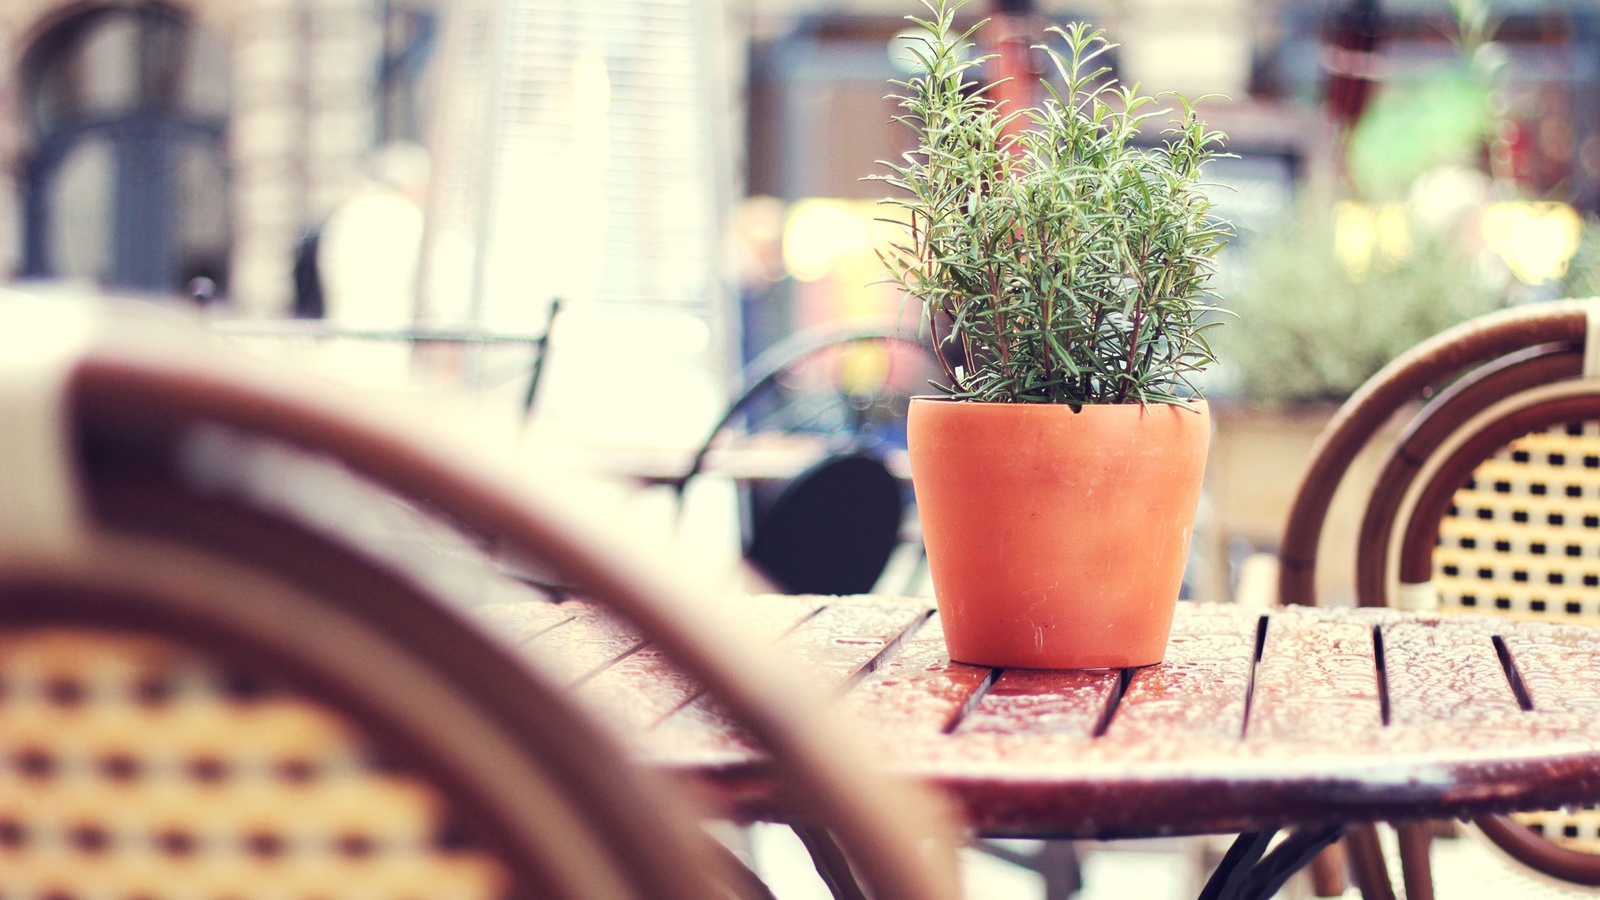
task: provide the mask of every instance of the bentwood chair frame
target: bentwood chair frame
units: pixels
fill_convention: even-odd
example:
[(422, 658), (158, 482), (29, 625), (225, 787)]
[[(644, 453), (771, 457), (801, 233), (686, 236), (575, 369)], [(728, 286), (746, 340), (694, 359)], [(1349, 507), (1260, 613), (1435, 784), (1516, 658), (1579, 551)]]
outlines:
[[(1600, 300), (1548, 302), (1485, 315), (1436, 336), (1403, 355), (1372, 378), (1343, 405), (1319, 438), (1291, 510), (1280, 549), (1278, 597), (1282, 603), (1313, 604), (1318, 547), (1329, 505), (1355, 459), (1377, 431), (1408, 406), (1423, 401), (1388, 454), (1362, 517), (1356, 553), (1356, 597), (1359, 605), (1473, 611), (1477, 598), (1454, 587), (1456, 565), (1435, 573), (1443, 526), (1458, 513), (1458, 491), (1471, 488), (1480, 466), (1519, 439), (1549, 429), (1600, 419)], [(1562, 847), (1508, 816), (1477, 819), (1484, 833), (1515, 858), (1548, 875), (1585, 885), (1600, 885), (1600, 856)], [(1409, 897), (1432, 897), (1425, 823), (1401, 825), (1402, 862)], [(1388, 895), (1374, 840), (1348, 844), (1364, 892), (1371, 898)], [(1517, 604), (1522, 614), (1558, 619), (1571, 607), (1539, 600)], [(1536, 569), (1547, 554), (1543, 539), (1524, 540)], [(1475, 517), (1493, 521), (1502, 513), (1491, 503), (1474, 510)], [(1547, 504), (1540, 498), (1517, 497), (1521, 507), (1560, 504), (1554, 495)], [(1509, 596), (1481, 607), (1487, 612), (1514, 608)], [(1527, 560), (1514, 565), (1516, 583), (1530, 581)], [(1513, 514), (1518, 527), (1535, 527), (1524, 508)], [(1505, 565), (1476, 570), (1504, 578)], [(1552, 512), (1549, 521), (1558, 524), (1571, 517)], [(1562, 585), (1566, 576), (1551, 574), (1549, 584)], [(1496, 483), (1493, 490), (1508, 493), (1511, 486)], [(1500, 587), (1491, 593), (1527, 593)], [(1508, 552), (1511, 541), (1495, 541)]]
[(665, 570), (616, 553), (606, 538), (508, 466), (406, 421), (329, 397), (325, 387), (195, 347), (204, 336), (153, 317), (69, 304), (0, 305), (0, 631), (66, 623), (106, 624), (181, 636), (263, 664), (350, 714), (371, 733), (399, 747), (481, 826), (518, 883), (544, 897), (764, 897), (765, 891), (698, 829), (693, 810), (663, 778), (633, 767), (617, 740), (571, 703), (563, 689), (495, 645), (469, 621), (398, 570), (361, 551), (358, 538), (339, 529), (338, 511), (296, 505), (284, 460), (307, 459), (344, 470), (541, 566), (585, 596), (610, 607), (702, 684), (769, 751), (807, 817), (839, 841), (867, 889), (876, 897), (954, 897), (953, 846), (944, 809), (918, 790), (870, 776), (851, 747), (786, 676), (704, 612), (697, 593)]
[[(927, 340), (895, 328), (846, 325), (804, 330), (766, 349), (745, 367), (736, 395), (693, 454), (685, 474), (671, 482), (681, 504), (687, 485), (701, 474), (711, 453), (728, 433), (742, 424), (745, 431), (789, 431), (815, 433), (826, 445), (823, 458), (783, 485), (741, 486), (741, 529), (746, 559), (771, 578), (777, 588), (792, 593), (854, 594), (871, 591), (901, 543), (920, 539), (901, 535), (907, 495), (890, 470), (886, 451), (904, 444), (904, 424), (911, 393), (930, 387), (924, 379), (937, 375), (937, 365)], [(850, 354), (875, 351), (884, 355), (882, 377), (868, 378), (869, 389), (858, 389), (837, 371), (828, 373), (828, 390), (819, 392), (787, 382), (819, 367), (846, 368)], [(907, 363), (923, 363), (926, 373)]]
[[(449, 346), (461, 348), (476, 358), (492, 348), (507, 346), (528, 347), (531, 359), (514, 364), (511, 371), (526, 374), (527, 386), (522, 395), (521, 414), (525, 422), (531, 417), (550, 350), (551, 335), (562, 306), (561, 298), (551, 298), (544, 328), (536, 333), (506, 333), (478, 326), (416, 326), (401, 328), (363, 328), (338, 325), (319, 318), (266, 321), (230, 319), (210, 319), (209, 328), (219, 334), (242, 339), (268, 339), (325, 342), (343, 341), (404, 344), (414, 347)], [(500, 376), (475, 371), (473, 387), (484, 387), (483, 381), (497, 382)], [(480, 364), (475, 358), (472, 366)]]

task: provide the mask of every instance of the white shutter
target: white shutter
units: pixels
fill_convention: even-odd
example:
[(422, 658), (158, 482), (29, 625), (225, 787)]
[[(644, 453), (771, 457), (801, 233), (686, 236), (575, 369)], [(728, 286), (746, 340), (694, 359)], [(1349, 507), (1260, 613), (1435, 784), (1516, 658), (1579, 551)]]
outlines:
[(434, 144), (438, 178), (431, 213), (426, 304), (437, 318), (480, 318), (489, 325), (510, 328), (538, 327), (552, 295), (578, 308), (613, 309), (638, 308), (715, 316), (722, 303), (717, 261), (720, 208), (732, 179), (718, 128), (727, 88), (714, 52), (721, 40), (702, 0), (489, 0), (452, 7)]

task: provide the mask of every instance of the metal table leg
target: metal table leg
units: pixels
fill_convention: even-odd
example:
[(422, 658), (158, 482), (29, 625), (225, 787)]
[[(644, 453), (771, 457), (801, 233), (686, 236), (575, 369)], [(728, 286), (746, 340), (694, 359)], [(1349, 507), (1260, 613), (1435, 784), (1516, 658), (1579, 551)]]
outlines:
[(1277, 832), (1268, 830), (1241, 834), (1229, 850), (1201, 893), (1199, 900), (1267, 900), (1281, 888), (1293, 874), (1308, 864), (1323, 849), (1341, 838), (1349, 828), (1344, 825), (1294, 829), (1268, 854), (1266, 849)]

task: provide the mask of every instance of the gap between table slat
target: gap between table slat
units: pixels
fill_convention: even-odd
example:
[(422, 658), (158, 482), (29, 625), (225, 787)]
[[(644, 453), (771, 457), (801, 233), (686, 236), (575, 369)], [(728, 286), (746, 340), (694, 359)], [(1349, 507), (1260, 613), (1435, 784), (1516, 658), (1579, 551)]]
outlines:
[(1390, 721), (1393, 726), (1427, 726), (1466, 730), (1479, 729), (1521, 715), (1523, 710), (1508, 680), (1492, 638), (1511, 624), (1503, 620), (1454, 617), (1447, 626), (1431, 621), (1412, 621), (1383, 624), (1382, 631), (1390, 705)]
[[(701, 696), (703, 688), (697, 681), (681, 673), (656, 647), (645, 645), (583, 682), (578, 689), (579, 697), (611, 712), (614, 719), (634, 729), (646, 729), (654, 727)], [(819, 613), (824, 606), (813, 598), (766, 595), (739, 599), (746, 606), (739, 611), (755, 641), (775, 642)]]
[(941, 736), (957, 727), (971, 708), (983, 697), (993, 682), (996, 670), (949, 661), (938, 614), (934, 611), (907, 633), (892, 657), (884, 659), (877, 668), (860, 679), (842, 701), (848, 716), (862, 723), (864, 734), (877, 738), (885, 747), (904, 747)]
[(1371, 629), (1375, 663), (1381, 724), (1386, 727), (1392, 725), (1392, 709), (1389, 688), (1388, 661), (1383, 638), (1382, 625), (1374, 624)]
[(1526, 712), (1533, 710), (1533, 703), (1515, 661), (1512, 656), (1503, 636), (1497, 634), (1492, 637), (1492, 642), (1506, 679), (1521, 709)]
[(1117, 679), (1112, 688), (1110, 695), (1106, 700), (1103, 711), (1091, 732), (1091, 736), (1096, 738), (1101, 737), (1107, 732), (1114, 718), (1129, 685), (1138, 669), (1132, 668), (1124, 668), (1117, 671)]
[(562, 605), (572, 608), (574, 615), (567, 621), (537, 634), (521, 644), (518, 650), (530, 661), (568, 686), (574, 686), (591, 679), (607, 667), (642, 647), (644, 641), (630, 626), (587, 604), (573, 601)]
[(1244, 728), (1244, 712), (1254, 658), (1260, 613), (1236, 607), (1199, 608), (1176, 618), (1165, 661), (1160, 665), (1135, 670), (1102, 736), (1095, 739), (1103, 752), (1137, 754), (1164, 752), (1161, 748), (1196, 742), (1225, 744), (1237, 741)]
[(1324, 742), (1331, 738), (1355, 739), (1383, 728), (1381, 689), (1372, 624), (1364, 621), (1332, 618), (1327, 611), (1304, 608), (1274, 610), (1262, 639), (1252, 694), (1246, 741)]
[[(913, 625), (927, 618), (926, 608), (918, 605), (840, 602), (828, 605), (784, 635), (780, 644), (798, 673), (830, 692), (840, 692), (872, 662), (881, 658)], [(681, 750), (751, 754), (755, 752), (749, 738), (729, 728), (728, 718), (712, 697), (700, 695), (665, 717), (651, 730), (649, 740)]]
[(1576, 714), (1588, 717), (1600, 716), (1600, 632), (1590, 627), (1552, 623), (1524, 623), (1500, 635), (1508, 657), (1520, 679), (1532, 710), (1540, 714)]
[(1241, 740), (1248, 735), (1251, 714), (1259, 668), (1266, 642), (1270, 619), (1269, 615), (1261, 615), (1257, 621), (1253, 655), (1246, 690), (1240, 735)]

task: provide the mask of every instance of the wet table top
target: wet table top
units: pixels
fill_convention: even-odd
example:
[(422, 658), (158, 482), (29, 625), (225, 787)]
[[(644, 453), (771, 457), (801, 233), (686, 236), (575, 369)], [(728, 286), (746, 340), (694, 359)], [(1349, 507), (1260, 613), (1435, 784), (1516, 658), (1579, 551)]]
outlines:
[[(1227, 832), (1290, 824), (1464, 816), (1600, 800), (1600, 629), (1482, 617), (1425, 615), (1388, 610), (1274, 609), (1180, 603), (1165, 663), (1137, 670), (1067, 671), (999, 670), (950, 662), (930, 599), (744, 597), (736, 608), (812, 676), (832, 683), (841, 713), (866, 729), (890, 769), (939, 785), (960, 802), (976, 832), (991, 835), (1115, 837)], [(627, 630), (581, 602), (508, 604), (483, 609), (489, 621), (626, 726), (646, 760), (704, 782), (735, 817), (783, 821), (784, 805), (765, 777), (762, 753), (727, 725), (714, 704)]]

